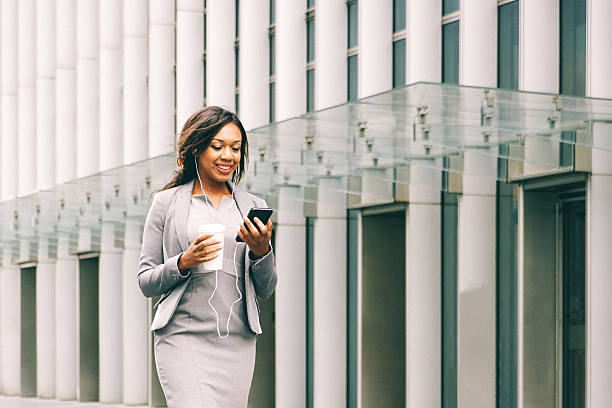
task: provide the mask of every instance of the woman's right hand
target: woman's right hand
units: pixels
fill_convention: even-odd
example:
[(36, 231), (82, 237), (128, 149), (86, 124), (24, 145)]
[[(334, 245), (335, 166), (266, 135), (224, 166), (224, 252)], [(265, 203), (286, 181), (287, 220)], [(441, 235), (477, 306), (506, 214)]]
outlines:
[(194, 267), (204, 262), (210, 261), (218, 256), (218, 251), (222, 248), (222, 244), (218, 241), (212, 239), (213, 234), (205, 234), (198, 237), (180, 257), (178, 263), (179, 271), (183, 271)]

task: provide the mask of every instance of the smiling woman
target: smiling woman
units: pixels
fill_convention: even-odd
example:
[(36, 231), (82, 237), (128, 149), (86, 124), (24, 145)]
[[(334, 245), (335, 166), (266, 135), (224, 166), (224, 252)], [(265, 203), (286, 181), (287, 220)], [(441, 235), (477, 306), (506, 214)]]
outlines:
[[(175, 174), (171, 182), (156, 194), (146, 219), (138, 277), (141, 290), (146, 297), (162, 296), (151, 327), (154, 332), (154, 348), (158, 374), (169, 407), (246, 407), (255, 365), (256, 337), (261, 331), (256, 297), (268, 298), (275, 289), (277, 279), (274, 264), (274, 256), (270, 244), (272, 224), (269, 220), (266, 226), (257, 219), (256, 226), (244, 217), (252, 207), (266, 207), (266, 202), (236, 187), (246, 172), (248, 144), (245, 130), (235, 114), (218, 107), (210, 106), (197, 111), (187, 120), (178, 139), (179, 162), (182, 166)], [(236, 242), (237, 233), (245, 242)]]

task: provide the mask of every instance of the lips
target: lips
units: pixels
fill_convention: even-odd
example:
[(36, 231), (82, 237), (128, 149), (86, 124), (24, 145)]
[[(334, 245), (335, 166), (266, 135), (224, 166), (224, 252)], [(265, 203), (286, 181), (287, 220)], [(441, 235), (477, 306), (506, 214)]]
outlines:
[(231, 173), (232, 167), (233, 166), (229, 165), (216, 164), (215, 166), (218, 171), (223, 174), (226, 175)]

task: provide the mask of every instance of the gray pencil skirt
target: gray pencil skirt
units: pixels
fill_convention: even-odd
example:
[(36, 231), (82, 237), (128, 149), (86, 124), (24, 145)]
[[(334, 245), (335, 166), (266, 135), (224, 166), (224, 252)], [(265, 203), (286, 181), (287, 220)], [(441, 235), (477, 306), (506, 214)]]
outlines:
[[(167, 326), (154, 332), (154, 350), (158, 375), (169, 408), (214, 407), (225, 408), (232, 407), (247, 408), (248, 396), (254, 369), (256, 349), (256, 338), (254, 333), (249, 329), (244, 298), (244, 282), (240, 278), (238, 286), (244, 299), (234, 304), (229, 326), (229, 337), (220, 339), (217, 330), (217, 318), (208, 301), (215, 287), (215, 271), (193, 275), (171, 320)], [(219, 328), (222, 336), (228, 335), (226, 325), (232, 303), (239, 297), (234, 277), (219, 270), (217, 289), (211, 302), (218, 314)]]

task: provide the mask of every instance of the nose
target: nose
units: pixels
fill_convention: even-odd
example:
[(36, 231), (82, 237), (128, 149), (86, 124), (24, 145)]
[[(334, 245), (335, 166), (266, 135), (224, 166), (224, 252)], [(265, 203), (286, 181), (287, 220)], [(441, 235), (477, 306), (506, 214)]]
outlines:
[(224, 149), (223, 147), (221, 154), (221, 158), (225, 160), (231, 160), (232, 158), (231, 151), (231, 147), (225, 147)]

